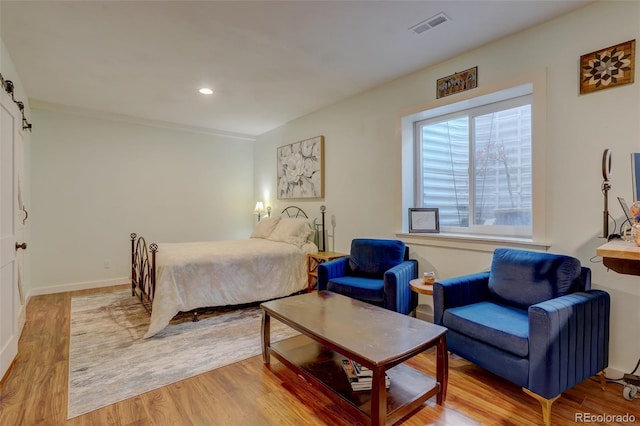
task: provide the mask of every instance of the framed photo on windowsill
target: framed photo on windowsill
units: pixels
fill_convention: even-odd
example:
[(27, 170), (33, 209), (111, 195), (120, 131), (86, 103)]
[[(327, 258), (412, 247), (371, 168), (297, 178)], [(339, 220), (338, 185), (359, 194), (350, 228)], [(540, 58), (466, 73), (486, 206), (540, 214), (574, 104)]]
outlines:
[(409, 233), (439, 233), (439, 208), (409, 208)]

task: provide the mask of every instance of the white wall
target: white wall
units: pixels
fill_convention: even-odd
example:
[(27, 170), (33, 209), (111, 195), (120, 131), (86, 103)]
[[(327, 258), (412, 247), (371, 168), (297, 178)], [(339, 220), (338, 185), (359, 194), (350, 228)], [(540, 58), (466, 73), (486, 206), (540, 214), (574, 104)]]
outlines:
[[(403, 113), (434, 101), (436, 79), (478, 65), (479, 86), (490, 85), (544, 68), (547, 73), (547, 142), (546, 169), (547, 193), (546, 220), (551, 252), (575, 255), (593, 271), (593, 287), (608, 290), (612, 299), (611, 320), (610, 367), (623, 371), (631, 371), (640, 355), (640, 339), (636, 339), (640, 316), (640, 278), (607, 272), (598, 259), (592, 261), (596, 248), (605, 242), (599, 236), (602, 231), (601, 157), (605, 148), (612, 148), (614, 165), (610, 200), (618, 196), (631, 198), (630, 153), (640, 151), (640, 84), (636, 83), (586, 95), (578, 95), (578, 68), (580, 55), (632, 39), (640, 40), (640, 2), (599, 2), (545, 24), (495, 42), (433, 67), (409, 75), (296, 120), (259, 137), (255, 146), (255, 191), (275, 193), (274, 153), (277, 146), (318, 135), (325, 135), (325, 200), (329, 216), (335, 215), (336, 229), (335, 250), (348, 251), (351, 238), (364, 236), (395, 238), (402, 230), (402, 218), (408, 213), (401, 208), (401, 181), (400, 117)], [(435, 247), (411, 238), (412, 256), (420, 261), (420, 270), (435, 270), (441, 278), (487, 269), (490, 263), (491, 251), (477, 246), (470, 250), (443, 246)], [(620, 220), (623, 215), (619, 207), (611, 201), (609, 210)], [(421, 296), (421, 303), (430, 303), (426, 297)], [(315, 207), (316, 203), (300, 203)]]
[[(189, 241), (244, 238), (248, 236), (256, 219), (252, 214), (255, 203), (253, 196), (253, 141), (162, 128), (52, 110), (34, 109), (32, 143), (32, 235), (30, 247), (32, 262), (32, 294), (36, 294), (127, 282), (130, 272), (130, 233), (135, 232), (152, 242)], [(112, 264), (107, 270), (104, 266), (105, 260)]]

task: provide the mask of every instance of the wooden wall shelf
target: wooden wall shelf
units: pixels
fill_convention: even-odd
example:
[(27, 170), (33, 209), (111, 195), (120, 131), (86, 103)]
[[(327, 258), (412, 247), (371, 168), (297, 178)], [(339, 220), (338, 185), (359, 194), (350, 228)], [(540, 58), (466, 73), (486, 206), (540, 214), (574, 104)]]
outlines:
[(621, 240), (612, 240), (597, 248), (596, 255), (603, 257), (603, 264), (608, 268), (619, 273), (631, 275), (640, 275), (640, 247), (633, 243)]

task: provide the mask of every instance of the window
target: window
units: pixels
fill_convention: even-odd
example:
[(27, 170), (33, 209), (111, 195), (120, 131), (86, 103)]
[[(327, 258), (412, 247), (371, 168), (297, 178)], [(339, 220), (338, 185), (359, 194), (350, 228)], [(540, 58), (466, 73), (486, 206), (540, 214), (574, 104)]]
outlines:
[(440, 228), (442, 232), (525, 238), (532, 239), (533, 193), (532, 115), (532, 85), (526, 85), (427, 111), (414, 121), (415, 177), (415, 207), (439, 208)]

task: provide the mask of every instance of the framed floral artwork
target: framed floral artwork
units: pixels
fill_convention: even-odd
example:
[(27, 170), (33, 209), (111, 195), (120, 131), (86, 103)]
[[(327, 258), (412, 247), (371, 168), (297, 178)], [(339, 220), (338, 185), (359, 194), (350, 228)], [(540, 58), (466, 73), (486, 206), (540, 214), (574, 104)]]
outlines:
[(625, 84), (629, 84), (634, 82), (635, 65), (635, 39), (623, 43), (580, 56), (580, 94), (584, 94)]
[(324, 197), (324, 136), (317, 136), (312, 138), (292, 143), (277, 148), (277, 199), (319, 199)]

